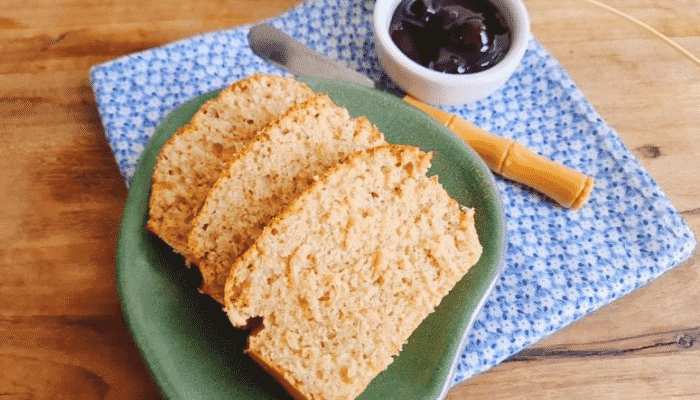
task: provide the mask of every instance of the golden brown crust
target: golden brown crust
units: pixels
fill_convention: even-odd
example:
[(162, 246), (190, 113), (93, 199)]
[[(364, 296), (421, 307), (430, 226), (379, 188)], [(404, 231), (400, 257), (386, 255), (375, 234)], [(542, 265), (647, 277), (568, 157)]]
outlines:
[(190, 262), (194, 258), (189, 252), (187, 241), (192, 221), (201, 206), (211, 186), (232, 157), (247, 141), (251, 140), (260, 125), (267, 123), (295, 103), (313, 95), (313, 91), (304, 84), (288, 77), (254, 74), (223, 89), (219, 95), (203, 104), (188, 123), (179, 128), (163, 146), (156, 158), (152, 176), (152, 189), (149, 201), (149, 216), (145, 229), (160, 237), (177, 252), (184, 255)]
[(249, 339), (249, 351), (289, 390), (296, 390), (311, 398), (339, 400), (353, 398), (360, 394), (377, 374), (388, 366), (412, 332), (475, 263), (481, 254), (471, 209), (464, 209), (444, 191), (436, 177), (425, 176), (430, 164), (430, 155), (410, 146), (388, 144), (355, 153), (326, 172), (271, 221), (253, 245), (233, 265), (226, 283), (225, 309), (233, 326), (245, 325), (250, 318), (261, 317), (265, 326)]
[(286, 378), (283, 370), (279, 369), (262, 355), (254, 350), (249, 350), (245, 352), (272, 377), (276, 381), (296, 400), (312, 400), (311, 398), (306, 396), (303, 392), (288, 379)]
[[(212, 163), (216, 179), (205, 184), (181, 185), (189, 191), (202, 191), (201, 199), (183, 203), (203, 214), (215, 191), (223, 190), (211, 209), (228, 210), (232, 204), (230, 189), (247, 191), (254, 187), (270, 188), (271, 196), (256, 196), (249, 215), (260, 215), (259, 208), (282, 199), (273, 184), (276, 174), (288, 173), (294, 185), (293, 195), (278, 201), (285, 205), (257, 223), (254, 243), (241, 255), (225, 255), (230, 270), (221, 302), (234, 326), (245, 326), (258, 319), (265, 322), (251, 333), (246, 352), (297, 400), (344, 400), (358, 396), (376, 374), (388, 366), (412, 332), (479, 257), (481, 251), (473, 222), (473, 210), (464, 209), (442, 189), (436, 177), (426, 178), (431, 156), (412, 146), (384, 144), (382, 133), (363, 116), (341, 124), (339, 129), (331, 120), (350, 120), (349, 114), (335, 106), (310, 110), (317, 117), (330, 108), (339, 112), (317, 120), (310, 118), (305, 126), (293, 113), (312, 104), (312, 100), (282, 112), (255, 135), (262, 150), (253, 153), (251, 140), (230, 155), (221, 143), (208, 144), (209, 153), (227, 154), (226, 163)], [(187, 219), (184, 229), (189, 239), (185, 250), (169, 238), (182, 234), (172, 227), (160, 230), (167, 243), (190, 259), (202, 262), (206, 256), (192, 245), (191, 219)], [(174, 182), (158, 178), (154, 169), (152, 203), (168, 196), (173, 201)], [(334, 148), (332, 161), (306, 175), (289, 166), (296, 162), (305, 174), (316, 163), (309, 160), (323, 148)], [(210, 220), (200, 220), (201, 214), (188, 217), (211, 228), (214, 244), (238, 242), (237, 235), (222, 234)], [(200, 266), (204, 278), (202, 292), (216, 291), (212, 278), (219, 272)], [(249, 176), (263, 158), (278, 169), (263, 170), (264, 182)], [(257, 139), (272, 140), (272, 126), (289, 117), (271, 144)], [(189, 124), (180, 128), (173, 137), (185, 136), (198, 120), (196, 115)], [(321, 142), (301, 137), (318, 130), (324, 131)], [(289, 153), (295, 145), (301, 158), (269, 157)], [(168, 163), (167, 143), (156, 162)], [(190, 155), (189, 150), (202, 155), (201, 148), (177, 149), (180, 154)], [(354, 141), (365, 143), (358, 148), (336, 149)], [(146, 228), (156, 232), (160, 226), (149, 218)], [(250, 153), (255, 155), (249, 162), (232, 167)], [(245, 90), (244, 82), (222, 91)], [(226, 222), (221, 227), (234, 232), (237, 225)], [(231, 180), (231, 185), (224, 187), (223, 180)], [(286, 152), (268, 152), (272, 147)], [(176, 198), (173, 205), (184, 201)]]
[[(371, 157), (375, 153), (388, 150), (398, 158), (406, 157), (406, 150), (415, 153), (419, 153), (420, 149), (414, 146), (394, 144), (387, 144), (356, 152), (348, 156), (345, 160), (331, 167), (310, 186), (305, 190), (286, 207), (283, 211), (279, 213), (270, 221), (268, 225), (272, 226), (291, 215), (295, 213), (298, 208), (303, 204), (305, 195), (311, 192), (316, 188), (327, 184), (330, 176), (340, 169), (346, 168), (346, 165), (351, 164), (358, 159)], [(425, 162), (429, 162), (432, 157), (432, 153), (428, 153)], [(253, 246), (257, 245), (256, 241)]]
[(321, 174), (354, 151), (386, 143), (380, 131), (365, 117), (353, 118), (346, 109), (337, 105), (326, 94), (320, 94), (293, 106), (273, 122), (262, 128), (248, 145), (236, 154), (225, 171), (221, 173), (209, 192), (198, 214), (194, 219), (188, 241), (189, 253), (194, 257), (203, 277), (201, 291), (223, 304), (225, 282), (231, 265), (252, 244), (272, 218), (314, 181), (314, 176)]
[[(265, 131), (282, 119), (287, 118), (292, 114), (308, 107), (318, 101), (318, 94), (308, 99), (293, 105), (277, 119), (261, 129), (256, 135), (261, 136), (266, 135)], [(203, 202), (205, 206), (215, 192), (221, 190), (223, 182), (230, 178), (231, 172), (231, 168), (226, 168), (220, 173), (219, 177), (209, 191)], [(196, 238), (191, 235), (191, 232), (188, 232), (188, 246), (190, 254), (197, 259), (201, 259), (205, 256), (198, 248)], [(229, 165), (233, 164), (239, 161), (252, 151), (252, 143), (249, 143), (240, 151), (235, 154), (231, 159)], [(191, 225), (195, 226), (202, 223), (204, 216), (202, 212), (198, 212)]]

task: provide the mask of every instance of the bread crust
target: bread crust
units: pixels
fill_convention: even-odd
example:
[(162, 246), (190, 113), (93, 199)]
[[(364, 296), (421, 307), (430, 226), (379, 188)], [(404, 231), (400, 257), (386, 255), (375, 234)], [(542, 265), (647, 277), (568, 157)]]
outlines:
[[(287, 388), (313, 399), (348, 399), (358, 396), (374, 376), (387, 367), (413, 331), (479, 258), (482, 250), (476, 235), (472, 210), (464, 209), (442, 189), (436, 177), (425, 177), (431, 157), (412, 146), (384, 145), (357, 152), (330, 169), (272, 220), (255, 242), (235, 263), (226, 282), (225, 309), (233, 325), (242, 326), (252, 317), (263, 317), (264, 328), (250, 338), (248, 351)], [(359, 213), (351, 211), (341, 198), (346, 198)], [(378, 165), (374, 161), (375, 156), (383, 160)], [(365, 175), (370, 168), (376, 175)], [(324, 223), (324, 212), (331, 213)]]
[[(311, 96), (315, 93), (304, 84), (291, 78), (274, 75), (253, 74), (223, 89), (219, 95), (203, 104), (188, 123), (179, 128), (161, 149), (157, 156), (152, 176), (152, 188), (149, 203), (149, 217), (145, 228), (166, 242), (174, 251), (183, 255), (188, 261), (192, 261), (187, 242), (191, 222), (201, 207), (208, 192), (233, 155), (241, 149), (243, 144), (251, 140), (258, 128), (271, 121), (293, 104)], [(282, 88), (289, 88), (288, 92), (277, 93)]]
[[(221, 142), (183, 145), (181, 140), (199, 129), (198, 123), (212, 123), (211, 133), (223, 129), (201, 115), (215, 111), (216, 98), (204, 104), (188, 124), (180, 128), (161, 150), (156, 160), (147, 229), (159, 236), (175, 250), (200, 266), (204, 279), (201, 290), (222, 303), (233, 326), (247, 326), (252, 318), (264, 321), (249, 337), (247, 354), (298, 400), (350, 399), (359, 395), (374, 376), (388, 366), (399, 352), (409, 335), (478, 259), (482, 253), (474, 225), (474, 210), (463, 208), (443, 190), (436, 176), (427, 178), (431, 155), (413, 146), (386, 144), (380, 131), (363, 116), (332, 132), (333, 140), (320, 141), (319, 146), (341, 147), (336, 138), (348, 133), (369, 143), (337, 152), (332, 161), (308, 175), (292, 175), (294, 191), (275, 208), (261, 200), (260, 204), (274, 212), (257, 221), (260, 231), (253, 235), (253, 244), (217, 260), (216, 269), (204, 264), (208, 254), (197, 247), (194, 225), (208, 227), (225, 242), (238, 239), (221, 234), (232, 225), (216, 226), (202, 215), (214, 209), (230, 206), (225, 189), (230, 182), (236, 190), (267, 185), (263, 182), (246, 183), (238, 164), (265, 145), (290, 152), (285, 146), (294, 145), (293, 141), (266, 142), (287, 118), (298, 118), (297, 112), (331, 100), (324, 95), (315, 95), (303, 84), (296, 105), (272, 112), (261, 105), (261, 112), (269, 113), (265, 127), (241, 139), (243, 144), (228, 153)], [(254, 75), (223, 90), (217, 99), (245, 89), (258, 80), (283, 78)], [(171, 179), (181, 168), (206, 172), (207, 178)], [(302, 153), (303, 171), (307, 172), (318, 152), (318, 148)], [(193, 165), (169, 157), (180, 154), (196, 162), (199, 156), (208, 161)], [(283, 160), (278, 171), (297, 171)], [(304, 135), (291, 127), (286, 134)]]
[(279, 368), (272, 362), (255, 350), (249, 350), (245, 352), (249, 356), (259, 365), (276, 381), (284, 388), (286, 392), (292, 396), (296, 400), (312, 400), (312, 398), (307, 396), (293, 383), (292, 383), (290, 378), (286, 377), (285, 371)]
[(346, 109), (338, 106), (325, 94), (320, 94), (292, 107), (279, 118), (259, 131), (254, 139), (237, 154), (210, 190), (202, 207), (193, 222), (188, 241), (190, 253), (195, 260), (203, 276), (201, 291), (223, 304), (225, 283), (231, 265), (254, 241), (271, 219), (306, 188), (312, 184), (315, 176), (320, 175), (354, 151), (386, 143), (381, 132), (364, 117), (352, 118)]

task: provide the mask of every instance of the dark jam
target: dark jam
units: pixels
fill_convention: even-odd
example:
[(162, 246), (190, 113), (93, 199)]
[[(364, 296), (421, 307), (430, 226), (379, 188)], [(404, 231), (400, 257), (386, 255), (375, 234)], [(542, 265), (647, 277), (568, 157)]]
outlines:
[(447, 73), (466, 74), (486, 70), (500, 61), (505, 55), (511, 43), (511, 36), (503, 17), (496, 7), (486, 0), (403, 0), (394, 13), (390, 27), (390, 35), (401, 51), (414, 61), (428, 68)]

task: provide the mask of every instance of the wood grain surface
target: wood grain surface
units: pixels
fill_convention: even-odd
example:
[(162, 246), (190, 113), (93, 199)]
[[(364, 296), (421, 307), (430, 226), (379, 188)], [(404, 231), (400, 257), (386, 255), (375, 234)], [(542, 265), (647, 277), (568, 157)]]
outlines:
[[(114, 259), (116, 237), (126, 190), (106, 141), (88, 80), (88, 67), (102, 61), (196, 34), (257, 21), (283, 12), (298, 0), (205, 0), (172, 2), (149, 0), (110, 2), (86, 0), (6, 0), (0, 3), (0, 296), (0, 399), (156, 399), (161, 397), (124, 324), (115, 286)], [(700, 399), (700, 256), (695, 257), (646, 286), (562, 330), (494, 368), (453, 388), (448, 399)], [(587, 0), (525, 0), (531, 15), (533, 35), (561, 62), (597, 110), (655, 178), (700, 237), (700, 66), (643, 28)], [(700, 2), (696, 0), (601, 0), (611, 6), (641, 20), (700, 57)]]

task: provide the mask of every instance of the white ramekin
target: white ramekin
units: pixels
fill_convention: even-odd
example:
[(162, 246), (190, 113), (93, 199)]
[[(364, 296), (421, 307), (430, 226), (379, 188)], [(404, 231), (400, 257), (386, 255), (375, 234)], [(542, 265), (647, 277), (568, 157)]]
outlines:
[(440, 72), (424, 67), (407, 57), (396, 45), (390, 37), (389, 28), (394, 11), (402, 0), (376, 0), (373, 18), (373, 28), (380, 62), (390, 78), (406, 92), (421, 101), (431, 104), (457, 104), (471, 102), (485, 97), (501, 87), (512, 74), (523, 58), (530, 36), (530, 22), (527, 10), (521, 0), (490, 0), (501, 12), (511, 32), (511, 45), (505, 57), (492, 67), (483, 71), (469, 74), (453, 74)]

